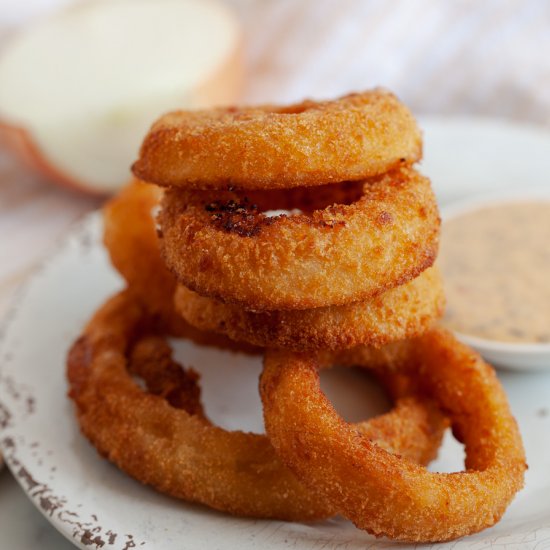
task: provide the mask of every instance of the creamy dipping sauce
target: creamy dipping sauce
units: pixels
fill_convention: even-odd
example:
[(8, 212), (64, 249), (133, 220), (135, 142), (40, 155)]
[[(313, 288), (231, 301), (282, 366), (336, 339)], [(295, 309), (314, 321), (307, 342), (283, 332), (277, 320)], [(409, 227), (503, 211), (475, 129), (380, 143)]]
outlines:
[(442, 323), (449, 328), (465, 334), (492, 340), (521, 343), (550, 343), (550, 201), (511, 203), (481, 208), (443, 223), (440, 253), (440, 265), (443, 273), (447, 298), (447, 310)]

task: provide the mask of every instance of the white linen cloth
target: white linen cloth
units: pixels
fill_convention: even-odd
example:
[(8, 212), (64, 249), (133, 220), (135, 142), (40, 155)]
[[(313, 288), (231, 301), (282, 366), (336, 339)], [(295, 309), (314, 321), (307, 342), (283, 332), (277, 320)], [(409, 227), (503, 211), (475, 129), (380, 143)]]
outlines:
[[(417, 114), (473, 114), (504, 117), (550, 125), (550, 2), (541, 0), (225, 0), (239, 12), (244, 23), (248, 77), (242, 101), (290, 101), (306, 96), (327, 97), (380, 85), (395, 91)], [(78, 0), (0, 0), (0, 31), (23, 23), (56, 7), (67, 5)]]
[(395, 91), (416, 114), (468, 114), (503, 117), (550, 125), (550, 2), (543, 0), (370, 0), (233, 0), (245, 20), (249, 76), (244, 99), (252, 101), (288, 101), (307, 96), (330, 97), (350, 91), (381, 85)]

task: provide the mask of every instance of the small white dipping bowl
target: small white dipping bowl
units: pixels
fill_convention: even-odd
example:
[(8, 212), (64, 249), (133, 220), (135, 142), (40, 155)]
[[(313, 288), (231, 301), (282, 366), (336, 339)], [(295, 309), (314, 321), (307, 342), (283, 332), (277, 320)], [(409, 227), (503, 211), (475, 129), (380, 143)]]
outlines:
[[(550, 343), (512, 343), (486, 339), (455, 331), (456, 336), (462, 341), (477, 351), (489, 362), (495, 366), (503, 369), (520, 371), (533, 370), (550, 370)], [(518, 202), (537, 200), (542, 200), (550, 203), (550, 183), (548, 188), (536, 188), (478, 195), (469, 199), (454, 202), (441, 210), (443, 222), (480, 209)], [(545, 306), (550, 308), (550, 303)]]

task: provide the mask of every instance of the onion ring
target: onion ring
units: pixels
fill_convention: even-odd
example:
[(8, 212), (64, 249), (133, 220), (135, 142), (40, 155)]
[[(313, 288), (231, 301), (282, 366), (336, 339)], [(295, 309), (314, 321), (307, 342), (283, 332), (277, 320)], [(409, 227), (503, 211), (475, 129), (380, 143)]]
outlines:
[(268, 189), (318, 185), (349, 180), (358, 180), (384, 173), (402, 163), (412, 163), (421, 159), (422, 149), (420, 131), (410, 111), (391, 93), (379, 89), (358, 94), (353, 94), (331, 101), (316, 102), (310, 100), (290, 106), (263, 106), (244, 108), (229, 107), (203, 111), (177, 111), (163, 116), (153, 126), (143, 142), (139, 159), (132, 167), (133, 173), (140, 179), (163, 186), (177, 186), (189, 189), (220, 189), (229, 186), (244, 189)]
[(162, 397), (173, 407), (184, 410), (188, 413), (206, 419), (200, 396), (199, 375), (192, 369), (184, 369), (179, 365), (173, 362), (171, 355), (171, 349), (165, 339), (159, 336), (150, 335), (137, 340), (134, 344), (129, 355), (127, 367), (129, 373), (140, 378), (144, 381), (148, 392), (153, 395)]
[[(363, 190), (361, 197), (351, 204), (336, 204), (310, 214), (269, 217), (257, 212), (244, 201), (228, 200), (229, 195), (171, 190), (165, 193), (159, 218), (161, 229), (161, 247), (166, 264), (182, 284), (200, 294), (226, 302), (240, 303), (247, 310), (306, 309), (364, 301), (380, 293), (410, 281), (433, 264), (437, 253), (440, 221), (436, 201), (429, 181), (410, 167), (403, 168), (362, 184)], [(225, 202), (215, 201), (221, 195)]]
[(159, 241), (152, 212), (159, 204), (162, 192), (158, 187), (141, 182), (134, 179), (103, 207), (104, 234), (103, 239), (113, 265), (126, 281), (130, 290), (154, 312), (169, 316), (174, 308), (172, 302), (177, 282), (165, 266), (160, 253)]
[(173, 300), (177, 282), (166, 268), (162, 259), (153, 212), (158, 206), (162, 191), (157, 187), (134, 179), (103, 207), (104, 232), (103, 239), (113, 265), (126, 281), (127, 291), (146, 306), (152, 315), (156, 315), (160, 323), (165, 323), (165, 329), (171, 334), (186, 338), (200, 345), (207, 345), (228, 350), (239, 351), (250, 354), (259, 354), (262, 350), (243, 343), (237, 343), (223, 336), (198, 330), (186, 322), (174, 311)]
[[(268, 351), (260, 384), (267, 434), (282, 460), (308, 485), (322, 494), (357, 526), (375, 535), (406, 541), (427, 542), (446, 541), (479, 531), (497, 522), (517, 491), (522, 487), (526, 465), (521, 437), (502, 388), (493, 369), (474, 352), (459, 342), (448, 332), (436, 330), (414, 340), (393, 344), (390, 351), (395, 353), (393, 367), (417, 377), (419, 383), (449, 416), (455, 435), (466, 447), (466, 472), (452, 474), (430, 473), (423, 467), (386, 452), (362, 437), (340, 418), (319, 388), (318, 366), (312, 357), (283, 351)], [(375, 363), (385, 355), (378, 352), (374, 355)]]
[(237, 306), (201, 296), (179, 284), (174, 297), (175, 310), (190, 324), (200, 330), (221, 333), (236, 341), (245, 342), (262, 347), (271, 347), (302, 351), (325, 349), (342, 350), (363, 344), (377, 347), (390, 342), (419, 335), (429, 330), (442, 314), (445, 302), (442, 282), (438, 269), (433, 266), (408, 283), (383, 293), (368, 301), (348, 305), (298, 310), (251, 312)]
[[(302, 484), (279, 460), (266, 436), (221, 429), (209, 423), (197, 403), (194, 373), (177, 374), (168, 348), (157, 347), (152, 340), (154, 356), (149, 360), (147, 351), (129, 361), (128, 356), (134, 344), (149, 336), (158, 337), (158, 319), (128, 291), (124, 291), (109, 300), (94, 316), (69, 353), (67, 369), (71, 398), (75, 401), (77, 417), (82, 431), (100, 453), (133, 477), (165, 493), (237, 515), (294, 520), (303, 520), (328, 517), (339, 511)], [(408, 387), (400, 390), (402, 394), (392, 412), (356, 426), (367, 439), (381, 437), (380, 443), (386, 448), (424, 463), (434, 457), (447, 421), (430, 401), (415, 395), (412, 379)], [(132, 378), (132, 371), (143, 376), (150, 391), (146, 392)], [(150, 371), (156, 365), (161, 375)], [(189, 399), (180, 394), (191, 392)]]

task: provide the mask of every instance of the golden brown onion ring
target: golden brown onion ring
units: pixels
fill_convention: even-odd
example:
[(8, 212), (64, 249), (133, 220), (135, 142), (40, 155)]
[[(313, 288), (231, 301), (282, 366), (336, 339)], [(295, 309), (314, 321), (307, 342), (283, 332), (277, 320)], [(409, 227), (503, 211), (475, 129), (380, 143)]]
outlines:
[(309, 214), (268, 217), (256, 210), (245, 201), (228, 200), (228, 195), (170, 190), (165, 193), (159, 218), (162, 231), (161, 246), (166, 264), (182, 284), (202, 295), (228, 302), (240, 303), (247, 310), (306, 309), (364, 301), (384, 291), (408, 282), (433, 264), (437, 253), (439, 230), (439, 216), (436, 202), (429, 180), (410, 167), (403, 168), (364, 183), (361, 197), (351, 204), (335, 204)]
[(163, 337), (155, 335), (149, 335), (138, 339), (130, 348), (127, 369), (131, 375), (139, 377), (145, 384), (148, 392), (153, 395), (162, 397), (173, 407), (184, 410), (189, 414), (198, 416), (206, 420), (200, 396), (199, 376), (192, 368), (184, 369), (172, 360), (172, 351), (168, 343)]
[(152, 212), (158, 205), (163, 192), (156, 186), (133, 180), (103, 207), (104, 232), (103, 239), (113, 265), (126, 281), (131, 292), (150, 307), (152, 312), (157, 312), (165, 316), (171, 314), (173, 307), (172, 301), (176, 285), (175, 279), (165, 266), (160, 254), (159, 242)]
[(423, 333), (430, 329), (443, 312), (445, 299), (441, 277), (437, 268), (433, 266), (408, 283), (385, 292), (368, 301), (341, 306), (332, 306), (303, 310), (269, 311), (257, 312), (247, 311), (239, 306), (200, 296), (182, 285), (178, 286), (174, 298), (175, 309), (188, 323), (201, 330), (223, 334), (236, 341), (247, 342), (256, 346), (282, 348), (300, 351), (327, 349), (333, 350), (350, 348), (361, 344), (378, 347), (389, 342), (412, 337)]
[(174, 310), (173, 300), (176, 284), (174, 277), (166, 268), (162, 259), (153, 215), (153, 211), (158, 205), (162, 192), (158, 187), (134, 179), (119, 194), (108, 202), (103, 209), (104, 229), (104, 242), (113, 265), (127, 282), (127, 292), (146, 305), (150, 312), (158, 317), (159, 323), (165, 323), (164, 328), (172, 334), (189, 339), (200, 345), (205, 345), (252, 354), (260, 354), (260, 350), (244, 343), (238, 344), (223, 336), (198, 330), (184, 321)]
[[(450, 540), (479, 531), (497, 522), (518, 490), (522, 487), (526, 466), (522, 441), (504, 392), (493, 370), (474, 352), (443, 330), (436, 330), (418, 338), (390, 346), (390, 366), (418, 378), (418, 382), (449, 416), (455, 434), (466, 446), (466, 472), (449, 474), (430, 472), (423, 467), (385, 451), (359, 435), (355, 429), (340, 418), (319, 387), (318, 366), (311, 356), (283, 351), (268, 351), (261, 380), (261, 390), (267, 434), (282, 460), (308, 485), (319, 492), (357, 526), (375, 535), (406, 541), (429, 542)], [(378, 363), (385, 353), (367, 351), (365, 359)]]
[[(158, 316), (151, 316), (149, 309), (138, 302), (132, 294), (126, 291), (113, 297), (97, 312), (73, 347), (68, 358), (68, 375), (71, 397), (75, 402), (78, 421), (83, 432), (101, 454), (131, 476), (170, 495), (237, 515), (294, 520), (305, 520), (331, 516), (339, 511), (315, 492), (308, 489), (281, 463), (266, 436), (225, 430), (210, 424), (197, 404), (194, 373), (178, 376), (168, 348), (157, 345), (157, 350), (136, 352), (129, 358), (133, 346), (149, 336), (158, 337)], [(396, 406), (390, 413), (355, 426), (369, 441), (373, 438), (387, 449), (426, 464), (436, 453), (447, 421), (430, 401), (415, 395), (412, 379), (410, 384), (400, 387)], [(132, 374), (142, 375), (150, 391), (145, 391), (132, 379)], [(155, 339), (145, 341), (145, 345), (155, 346)], [(156, 366), (161, 373), (150, 372)], [(185, 399), (185, 392), (192, 394)]]
[(230, 107), (203, 111), (178, 111), (163, 116), (153, 126), (143, 142), (139, 159), (133, 166), (133, 173), (142, 180), (165, 186), (178, 186), (188, 189), (220, 189), (229, 186), (244, 189), (268, 189), (318, 185), (349, 180), (357, 180), (381, 174), (403, 163), (413, 163), (421, 158), (422, 148), (420, 131), (410, 111), (391, 93), (379, 89), (328, 101), (317, 102), (308, 100), (298, 104), (286, 106), (271, 105), (245, 108)]

